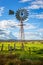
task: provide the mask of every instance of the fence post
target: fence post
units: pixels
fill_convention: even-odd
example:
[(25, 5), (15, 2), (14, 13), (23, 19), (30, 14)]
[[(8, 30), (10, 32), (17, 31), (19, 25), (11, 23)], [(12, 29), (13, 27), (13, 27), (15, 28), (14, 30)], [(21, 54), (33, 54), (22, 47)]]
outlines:
[(14, 50), (16, 50), (16, 44), (14, 42)]
[(9, 50), (12, 55), (12, 45), (11, 47), (9, 43), (8, 45), (8, 52)]
[(24, 49), (24, 43), (22, 41), (22, 46), (21, 47), (23, 51)]
[(31, 54), (31, 48), (29, 46), (29, 57)]
[(3, 50), (4, 44), (2, 44), (1, 49), (2, 52)]

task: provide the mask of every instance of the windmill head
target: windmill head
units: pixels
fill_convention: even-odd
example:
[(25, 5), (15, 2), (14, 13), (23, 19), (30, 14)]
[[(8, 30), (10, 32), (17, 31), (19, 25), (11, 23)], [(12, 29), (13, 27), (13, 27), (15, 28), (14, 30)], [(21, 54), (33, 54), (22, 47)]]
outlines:
[(16, 13), (16, 17), (20, 22), (22, 20), (23, 21), (27, 19), (28, 17), (28, 11), (25, 9), (18, 9), (18, 11)]

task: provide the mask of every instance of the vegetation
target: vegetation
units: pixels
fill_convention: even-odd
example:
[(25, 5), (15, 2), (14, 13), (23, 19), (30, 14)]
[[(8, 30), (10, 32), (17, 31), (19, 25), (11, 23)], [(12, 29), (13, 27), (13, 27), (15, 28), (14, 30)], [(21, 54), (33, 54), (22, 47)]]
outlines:
[[(31, 42), (25, 42), (24, 44), (24, 48), (22, 48), (22, 43), (20, 42), (0, 42), (0, 59), (1, 57), (0, 61), (0, 65), (43, 65), (43, 42), (35, 41)], [(3, 62), (3, 63), (2, 64), (2, 62)]]

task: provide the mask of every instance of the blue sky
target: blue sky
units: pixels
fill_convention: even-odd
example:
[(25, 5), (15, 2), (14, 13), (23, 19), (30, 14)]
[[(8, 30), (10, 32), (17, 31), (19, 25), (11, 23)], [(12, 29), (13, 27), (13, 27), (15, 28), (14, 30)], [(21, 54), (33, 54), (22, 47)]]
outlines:
[(15, 16), (15, 13), (14, 15), (10, 15), (8, 14), (10, 9), (14, 11), (16, 14), (16, 12), (19, 8), (23, 8), (27, 9), (29, 13), (28, 18), (24, 21), (23, 21), (25, 25), (24, 28), (25, 40), (43, 40), (43, 0), (0, 0), (0, 40), (4, 40), (13, 39), (20, 39), (20, 26), (18, 26), (20, 23), (21, 22), (17, 20)]

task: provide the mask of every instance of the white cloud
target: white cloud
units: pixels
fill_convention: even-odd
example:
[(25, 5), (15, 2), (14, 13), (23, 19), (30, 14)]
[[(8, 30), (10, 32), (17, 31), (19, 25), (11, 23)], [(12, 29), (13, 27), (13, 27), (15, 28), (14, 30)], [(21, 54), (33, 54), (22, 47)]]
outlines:
[[(30, 39), (35, 40), (43, 40), (43, 33), (42, 29), (39, 29), (33, 32), (25, 32), (25, 35), (26, 39), (29, 39), (32, 40)], [(40, 32), (40, 30), (41, 30), (41, 31)]]
[(36, 14), (30, 15), (30, 18), (34, 18), (43, 19), (43, 13), (39, 13), (41, 14)]
[(16, 38), (17, 36), (17, 39), (20, 39), (20, 31), (18, 32), (13, 32), (13, 34)]
[(33, 2), (32, 3), (32, 4), (43, 5), (43, 0), (37, 0)]
[(19, 23), (15, 22), (13, 21), (15, 20), (4, 20), (0, 21), (0, 39), (5, 39), (5, 40), (13, 38), (11, 39), (15, 38), (13, 36), (12, 29), (13, 31), (16, 30), (16, 27), (18, 27), (17, 24)]
[(5, 34), (9, 34), (11, 32), (6, 30), (0, 29), (0, 30), (0, 35)]
[[(12, 34), (19, 39), (20, 39), (20, 35), (18, 34), (20, 34), (18, 30), (18, 32), (14, 32), (15, 29), (16, 31), (16, 27), (18, 29), (19, 28), (20, 30), (20, 25), (19, 27), (20, 23), (15, 22), (17, 21), (11, 20), (3, 20), (1, 21), (0, 22), (0, 39), (2, 34), (3, 38), (6, 34), (6, 36), (10, 35), (10, 32), (12, 32)], [(27, 26), (24, 26), (24, 29), (32, 29), (36, 28), (32, 25), (26, 22), (23, 23)], [(13, 29), (12, 31), (10, 30)], [(14, 33), (15, 34), (13, 34), (13, 33)], [(8, 38), (8, 37), (7, 36), (7, 38)]]
[(0, 7), (0, 15), (1, 17), (4, 11), (4, 7)]
[(38, 14), (40, 15), (36, 15), (37, 18), (43, 19), (43, 14)]
[(43, 32), (43, 28), (41, 28), (37, 31), (42, 32)]
[[(27, 40), (43, 40), (43, 28), (39, 28), (41, 29), (37, 29), (34, 31), (26, 32), (25, 30), (24, 34), (25, 36), (24, 39)], [(19, 39), (21, 39), (20, 32), (16, 32), (12, 34), (17, 37)]]
[[(38, 27), (36, 26), (35, 26), (32, 24), (25, 22), (23, 22), (23, 26), (24, 30), (36, 29)], [(20, 30), (20, 24), (19, 22), (18, 27)]]
[(5, 36), (4, 34), (2, 35), (0, 35), (0, 40), (7, 40), (11, 38), (9, 36)]
[(35, 0), (31, 2), (31, 4), (26, 8), (31, 9), (37, 9), (42, 8), (43, 10), (43, 0)]
[(3, 20), (1, 21), (0, 22), (0, 29), (4, 29), (11, 28), (17, 27), (18, 23), (13, 21), (14, 20)]
[(38, 29), (37, 31), (40, 35), (40, 36), (43, 40), (43, 28)]
[[(24, 35), (25, 33), (25, 38), (23, 39), (28, 40), (43, 40), (43, 34), (37, 31), (33, 32), (25, 32)], [(17, 37), (19, 40), (20, 38), (20, 33), (19, 32), (16, 32), (12, 34)]]
[(38, 5), (32, 4), (34, 5), (28, 6), (28, 9), (36, 9), (43, 8), (43, 6), (42, 5)]
[(27, 28), (28, 30), (31, 29), (36, 29), (37, 27), (32, 24), (28, 23), (25, 23), (24, 27), (25, 31)]
[(30, 1), (32, 0), (30, 0), (21, 0), (18, 2), (24, 2), (22, 3)]

